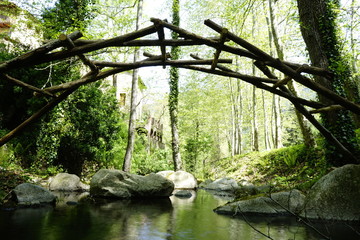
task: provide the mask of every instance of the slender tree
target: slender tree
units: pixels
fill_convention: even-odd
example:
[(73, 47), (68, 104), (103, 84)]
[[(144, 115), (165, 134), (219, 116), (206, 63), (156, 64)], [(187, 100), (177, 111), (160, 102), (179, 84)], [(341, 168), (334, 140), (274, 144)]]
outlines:
[[(134, 147), (135, 138), (136, 130), (135, 132), (136, 122), (136, 109), (137, 103), (138, 81), (138, 69), (134, 69), (133, 71), (132, 78), (131, 99), (130, 108), (130, 112), (128, 132), (128, 139), (126, 151), (124, 160), (123, 165), (123, 171), (129, 172), (131, 169), (131, 163), (132, 155)], [(140, 29), (139, 28), (139, 24), (142, 14), (143, 0), (138, 0), (137, 12), (136, 25), (136, 30)], [(139, 49), (135, 47), (134, 56), (134, 62), (138, 61), (139, 55)]]
[[(182, 169), (182, 164), (179, 145), (178, 118), (178, 99), (179, 91), (178, 87), (179, 75), (179, 70), (175, 67), (170, 67), (170, 79), (169, 108), (171, 125), (172, 139), (172, 150), (174, 166), (174, 170), (177, 171)], [(180, 14), (179, 16), (180, 9), (180, 5), (179, 0), (173, 0), (172, 7), (172, 24), (179, 26), (180, 20)], [(179, 59), (180, 51), (180, 47), (171, 47), (171, 55), (174, 60)], [(175, 32), (172, 32), (172, 39), (178, 39), (179, 35)]]
[[(255, 151), (259, 151), (259, 138), (257, 114), (257, 103), (256, 88), (254, 85), (252, 88), (252, 150)], [(253, 27), (252, 28), (252, 34), (254, 38), (255, 36), (256, 19), (253, 11), (252, 23)], [(252, 74), (255, 75), (256, 73), (256, 68), (254, 64), (252, 67)]]
[[(269, 27), (270, 33), (272, 36), (271, 38), (273, 41), (277, 55), (280, 60), (284, 60), (284, 53), (283, 48), (281, 45), (280, 40), (278, 36), (275, 21), (275, 17), (273, 4), (273, 0), (268, 0), (269, 18)], [(315, 143), (314, 138), (311, 132), (310, 128), (306, 122), (304, 117), (299, 111), (295, 109), (295, 112), (300, 129), (304, 140), (305, 145), (308, 147), (312, 147)], [(298, 95), (295, 89), (295, 87), (292, 81), (288, 81), (287, 85), (292, 94), (296, 96)]]

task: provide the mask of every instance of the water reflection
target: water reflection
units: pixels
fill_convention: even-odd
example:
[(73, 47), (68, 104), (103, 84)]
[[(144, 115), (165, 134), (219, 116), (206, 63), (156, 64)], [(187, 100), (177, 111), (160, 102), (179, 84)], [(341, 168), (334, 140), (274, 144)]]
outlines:
[[(80, 240), (84, 239), (89, 240), (114, 239), (135, 240), (142, 239), (151, 240), (174, 239), (190, 239), (243, 240), (264, 239), (266, 238), (254, 230), (252, 226), (264, 233), (268, 234), (274, 239), (285, 240), (292, 239), (301, 240), (322, 239), (318, 235), (298, 223), (295, 219), (283, 218), (268, 218), (260, 217), (247, 219), (251, 225), (242, 219), (229, 216), (222, 216), (214, 213), (213, 209), (229, 200), (216, 197), (204, 191), (192, 192), (192, 198), (179, 198), (175, 196), (164, 199), (146, 199), (115, 201), (103, 201), (95, 203), (80, 203), (76, 205), (60, 204), (55, 208), (50, 207), (30, 209), (19, 209), (15, 211), (0, 211), (0, 229), (1, 239), (43, 240)], [(71, 198), (71, 202), (78, 201)]]

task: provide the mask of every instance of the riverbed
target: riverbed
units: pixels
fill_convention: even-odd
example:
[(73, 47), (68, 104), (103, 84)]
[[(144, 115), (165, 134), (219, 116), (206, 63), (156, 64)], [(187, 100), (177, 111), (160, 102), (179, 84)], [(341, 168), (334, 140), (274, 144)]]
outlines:
[[(193, 191), (192, 198), (180, 198), (173, 196), (164, 199), (120, 200), (114, 201), (86, 202), (77, 204), (74, 202), (60, 203), (55, 207), (28, 208), (13, 210), (0, 210), (0, 239), (23, 240), (115, 240), (137, 240), (141, 239), (148, 240), (176, 239), (213, 240), (243, 240), (268, 239), (262, 234), (269, 235), (272, 239), (283, 240), (295, 239), (300, 240), (325, 239), (312, 229), (302, 224), (295, 218), (264, 217), (248, 218), (219, 215), (213, 212), (214, 208), (225, 203), (231, 199), (214, 195), (203, 190)], [(331, 235), (332, 239), (352, 239), (360, 239), (359, 235), (348, 226), (343, 224), (335, 223), (331, 224), (318, 224), (314, 226)]]

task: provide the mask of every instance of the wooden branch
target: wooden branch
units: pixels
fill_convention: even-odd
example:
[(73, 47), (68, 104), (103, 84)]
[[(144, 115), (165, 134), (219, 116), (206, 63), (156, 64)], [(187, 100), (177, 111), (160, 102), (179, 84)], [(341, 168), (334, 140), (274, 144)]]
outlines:
[[(149, 58), (144, 60), (145, 61), (160, 60), (162, 59), (162, 55), (155, 55), (147, 52), (143, 52), (143, 54), (146, 58), (147, 57)], [(166, 54), (165, 58), (167, 59), (171, 58), (171, 57), (170, 53), (166, 53)]]
[[(322, 135), (331, 142), (346, 156), (359, 162), (359, 161), (346, 147), (342, 145), (332, 133), (321, 124), (311, 115), (311, 110), (310, 112), (302, 105), (307, 105), (302, 102), (298, 101), (292, 92), (287, 88), (283, 85), (280, 85), (280, 90), (292, 97), (287, 99), (294, 105), (294, 106), (297, 110), (299, 112), (305, 117), (306, 117), (313, 126), (317, 128)], [(271, 77), (275, 77), (263, 62), (254, 62), (254, 65), (258, 67), (266, 76)]]
[[(93, 73), (94, 71), (94, 73), (99, 71), (98, 67), (94, 65), (91, 61), (82, 54), (78, 54), (79, 59), (86, 65), (90, 68)], [(68, 35), (64, 34), (61, 34), (59, 37), (60, 41), (61, 41), (66, 45), (68, 49), (72, 49), (76, 46), (75, 45), (71, 39), (70, 39)]]
[(43, 89), (49, 92), (54, 93), (64, 91), (68, 89), (74, 88), (76, 87), (77, 88), (83, 85), (100, 80), (107, 77), (112, 75), (116, 73), (105, 75), (107, 74), (103, 74), (107, 72), (106, 70), (105, 72), (95, 73), (91, 72), (85, 75), (79, 79), (74, 81), (68, 82), (54, 86)]
[[(343, 154), (349, 158), (352, 159), (356, 162), (360, 163), (359, 159), (352, 154), (342, 143), (338, 141), (338, 140), (332, 133), (316, 120), (314, 116), (302, 105), (295, 101), (289, 99), (300, 113), (307, 118), (312, 125), (318, 129), (321, 134), (339, 150)], [(288, 89), (283, 86), (280, 87), (284, 89), (284, 91), (285, 91), (289, 92), (287, 93), (292, 95), (292, 94)]]
[(30, 90), (34, 91), (42, 95), (44, 95), (52, 97), (56, 97), (56, 96), (46, 91), (33, 86), (29, 84), (23, 82), (17, 79), (5, 74), (0, 74), (0, 78), (4, 79), (13, 83), (14, 84), (24, 88), (26, 88)]
[(164, 62), (163, 67), (164, 70), (166, 67), (165, 63), (166, 57), (166, 47), (164, 43), (163, 43), (165, 38), (164, 29), (162, 25), (155, 19), (151, 19), (151, 20), (154, 24), (156, 28), (158, 33), (158, 37), (160, 42), (160, 46), (162, 59), (160, 59)]
[(36, 121), (42, 117), (45, 114), (52, 109), (77, 89), (76, 87), (74, 88), (70, 88), (60, 95), (52, 100), (26, 120), (14, 129), (8, 133), (0, 139), (0, 147), (2, 146), (15, 137), (25, 128), (32, 123)]
[(240, 56), (244, 56), (253, 59), (257, 60), (258, 58), (257, 56), (246, 50), (238, 48), (220, 44), (218, 41), (215, 41), (211, 39), (205, 38), (201, 36), (194, 34), (181, 28), (160, 20), (158, 19), (159, 23), (165, 27), (173, 31), (178, 33), (178, 34), (186, 39), (190, 39), (194, 41), (199, 41), (199, 43), (218, 49), (219, 47), (222, 51), (226, 51)]
[(326, 112), (331, 111), (336, 111), (344, 109), (344, 107), (340, 105), (333, 105), (329, 106), (313, 110), (309, 111), (309, 113), (313, 114)]
[[(147, 59), (142, 61), (131, 63), (120, 63), (106, 62), (94, 61), (93, 63), (98, 66), (105, 67), (115, 67), (109, 70), (99, 72), (96, 76), (90, 75), (93, 73), (88, 73), (88, 74), (77, 80), (46, 88), (45, 90), (49, 92), (53, 93), (66, 90), (66, 89), (87, 84), (91, 82), (97, 81), (118, 73), (134, 69), (143, 67), (156, 66), (162, 66), (163, 62), (160, 60), (151, 60)], [(189, 64), (196, 65), (212, 65), (212, 60), (193, 61), (191, 60), (166, 60), (165, 63), (167, 65), (176, 66), (181, 67), (179, 66), (184, 66)], [(229, 59), (219, 59), (219, 62), (224, 63), (230, 63), (233, 61)], [(261, 79), (265, 81), (268, 81), (268, 79)]]
[(109, 39), (100, 41), (92, 44), (88, 44), (83, 46), (77, 46), (70, 50), (66, 50), (62, 51), (39, 56), (31, 61), (27, 61), (27, 58), (20, 58), (16, 63), (16, 65), (12, 64), (5, 63), (0, 65), (0, 72), (22, 67), (32, 66), (52, 61), (60, 60), (86, 53), (109, 47), (113, 47), (119, 44), (121, 45), (125, 42), (133, 40), (143, 36), (145, 36), (156, 32), (155, 26), (151, 26), (146, 28), (130, 33), (124, 35)]
[[(97, 66), (106, 67), (132, 67), (136, 68), (152, 66), (167, 65), (173, 66), (192, 65), (210, 65), (213, 63), (213, 59), (207, 60), (165, 60), (165, 62), (162, 61), (162, 58), (159, 62), (159, 60), (147, 60), (131, 63), (108, 62), (98, 61), (94, 61), (94, 62)], [(232, 59), (219, 59), (218, 62), (221, 63), (228, 63), (228, 64), (232, 63)]]
[[(47, 53), (53, 50), (62, 46), (64, 46), (63, 45), (62, 41), (58, 40), (54, 40), (38, 48), (28, 52), (20, 56), (0, 64), (0, 72), (5, 72), (10, 70), (11, 69), (22, 67), (28, 65), (32, 65), (32, 61), (38, 58), (43, 56)], [(75, 40), (82, 37), (83, 36), (81, 32), (77, 31), (76, 31), (68, 35), (68, 36), (71, 40)]]
[[(228, 38), (238, 44), (251, 52), (257, 56), (263, 59), (267, 59), (272, 58), (270, 55), (246, 41), (241, 38), (230, 32), (227, 35)], [(208, 19), (204, 21), (204, 23), (205, 25), (211, 28), (217, 32), (220, 33), (222, 32), (224, 28), (214, 22), (209, 19)]]
[[(221, 48), (218, 48), (215, 53), (213, 62), (211, 66), (211, 69), (214, 70), (216, 68), (218, 60), (219, 57), (221, 52)], [(225, 28), (223, 29), (222, 30), (219, 43), (220, 43), (222, 46), (227, 38), (228, 30), (228, 29)]]
[[(224, 66), (220, 64), (217, 64), (217, 68), (218, 68), (223, 71), (228, 72), (238, 73), (235, 71), (231, 70), (231, 69)], [(201, 58), (194, 54), (190, 54), (191, 57), (197, 60), (205, 60)]]
[[(245, 48), (252, 53), (258, 56), (258, 59), (268, 63), (271, 66), (282, 72), (296, 81), (335, 102), (341, 105), (345, 108), (357, 114), (360, 114), (360, 105), (354, 103), (339, 95), (327, 88), (298, 73), (292, 68), (281, 61), (272, 57), (258, 48), (237, 36), (231, 33), (228, 33), (228, 38), (241, 46)], [(209, 26), (217, 32), (221, 32), (223, 28), (210, 20), (206, 20), (205, 24)]]
[[(292, 78), (288, 76), (287, 75), (284, 79), (280, 80), (272, 86), (274, 87), (272, 88), (277, 88), (277, 87), (286, 85), (288, 82), (292, 80)], [(300, 66), (296, 71), (297, 74), (301, 74), (299, 73), (303, 72), (304, 67), (302, 66)]]
[(257, 87), (278, 95), (285, 98), (290, 99), (288, 100), (292, 99), (297, 102), (310, 107), (315, 108), (320, 108), (325, 106), (322, 103), (311, 101), (301, 98), (290, 95), (289, 94), (278, 89), (275, 89), (268, 85), (264, 84), (265, 83), (273, 83), (278, 80), (272, 79), (268, 79), (245, 75), (232, 71), (230, 72), (215, 70), (208, 69), (194, 66), (179, 66), (179, 67), (198, 71), (217, 75), (222, 76), (231, 77), (240, 79)]
[[(326, 69), (321, 68), (307, 65), (308, 64), (299, 64), (286, 61), (283, 61), (284, 64), (289, 66), (290, 67), (294, 70), (298, 69), (298, 68), (302, 67), (302, 72), (310, 74), (315, 75), (321, 76), (326, 78), (331, 79), (333, 78), (333, 73), (330, 71)], [(265, 62), (266, 65), (268, 65), (268, 62)]]

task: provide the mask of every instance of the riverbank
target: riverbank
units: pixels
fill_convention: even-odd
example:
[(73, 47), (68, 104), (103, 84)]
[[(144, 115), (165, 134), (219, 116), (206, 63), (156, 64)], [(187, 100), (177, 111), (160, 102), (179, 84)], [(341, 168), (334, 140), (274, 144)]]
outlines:
[[(290, 147), (263, 152), (254, 152), (243, 155), (236, 156), (232, 158), (221, 159), (209, 164), (212, 167), (207, 170), (207, 178), (215, 180), (224, 177), (229, 177), (234, 179), (239, 182), (246, 181), (258, 185), (270, 185), (278, 190), (283, 190), (296, 188), (300, 190), (305, 191), (311, 187), (316, 181), (331, 170), (324, 159), (322, 150), (318, 148), (312, 149), (307, 149), (302, 145), (298, 145)], [(5, 168), (0, 168), (0, 201), (3, 202), (12, 190), (19, 184), (26, 182), (34, 182), (45, 181), (49, 178), (51, 174), (35, 172), (28, 169), (23, 169), (14, 163)], [(85, 179), (90, 179), (91, 176), (85, 176)], [(56, 175), (56, 171), (52, 175)]]

